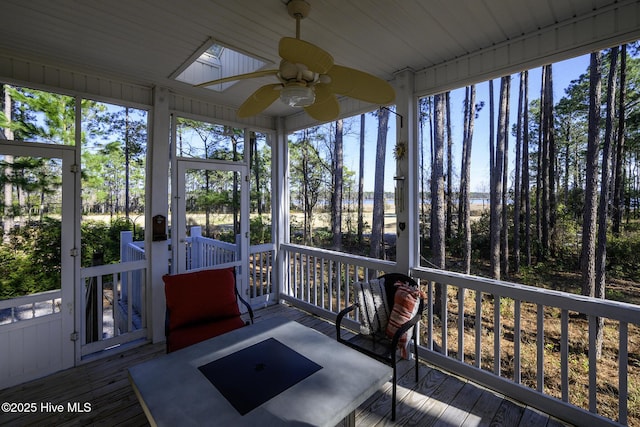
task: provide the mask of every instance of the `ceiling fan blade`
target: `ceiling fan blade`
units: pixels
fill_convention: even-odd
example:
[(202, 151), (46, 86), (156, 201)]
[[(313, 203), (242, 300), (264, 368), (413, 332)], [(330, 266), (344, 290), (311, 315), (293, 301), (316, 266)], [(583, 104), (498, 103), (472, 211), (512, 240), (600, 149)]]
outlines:
[(327, 72), (332, 67), (334, 62), (333, 58), (329, 53), (318, 47), (308, 42), (295, 38), (285, 37), (280, 40), (279, 47), (279, 53), (280, 57), (289, 62), (303, 64), (310, 70), (316, 73), (323, 74)]
[(329, 85), (325, 84), (318, 84), (314, 86), (316, 97), (316, 101), (311, 105), (304, 108), (308, 115), (319, 121), (330, 121), (335, 120), (338, 116), (340, 111), (338, 102), (335, 95), (331, 91)]
[(277, 84), (265, 85), (256, 90), (239, 108), (236, 115), (241, 118), (249, 117), (258, 114), (271, 105), (279, 97), (280, 93), (277, 89), (283, 85)]
[(232, 76), (227, 77), (206, 82), (195, 85), (195, 87), (205, 87), (218, 84), (245, 79), (256, 78), (271, 75), (277, 75), (279, 70), (263, 70), (249, 73)]
[(335, 65), (326, 73), (331, 79), (331, 88), (333, 92), (371, 103), (385, 105), (392, 103), (395, 98), (395, 92), (392, 86), (387, 82), (379, 78), (368, 73), (344, 66)]

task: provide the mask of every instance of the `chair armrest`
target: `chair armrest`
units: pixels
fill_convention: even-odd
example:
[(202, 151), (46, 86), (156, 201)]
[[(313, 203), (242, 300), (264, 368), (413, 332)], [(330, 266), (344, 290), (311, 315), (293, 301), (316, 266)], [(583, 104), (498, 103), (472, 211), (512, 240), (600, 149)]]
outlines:
[(336, 318), (336, 323), (335, 321), (336, 326), (337, 338), (338, 341), (344, 341), (341, 337), (341, 327), (342, 319), (350, 312), (355, 310), (359, 305), (360, 304), (356, 303), (352, 305), (347, 307), (339, 312)]
[(235, 288), (235, 292), (236, 296), (241, 303), (246, 307), (249, 313), (250, 319), (250, 323), (253, 324), (254, 322), (254, 315), (253, 310), (251, 306), (240, 294), (236, 286)]

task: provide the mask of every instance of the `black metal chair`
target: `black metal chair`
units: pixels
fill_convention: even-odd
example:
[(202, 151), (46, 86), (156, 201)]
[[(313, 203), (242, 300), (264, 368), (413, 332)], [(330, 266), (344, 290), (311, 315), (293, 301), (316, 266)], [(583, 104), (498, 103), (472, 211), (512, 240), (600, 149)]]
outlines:
[[(418, 309), (413, 317), (399, 327), (391, 339), (387, 337), (384, 330), (377, 330), (370, 334), (359, 333), (349, 339), (343, 338), (342, 322), (345, 316), (360, 307), (360, 303), (358, 302), (340, 311), (336, 318), (337, 340), (346, 345), (392, 367), (393, 371), (392, 384), (392, 421), (395, 421), (396, 415), (397, 365), (398, 360), (397, 351), (400, 338), (412, 328), (411, 335), (413, 342), (413, 353), (415, 360), (415, 381), (419, 380), (419, 366), (417, 342), (417, 327), (414, 327), (421, 319), (424, 308), (424, 299), (419, 297)], [(379, 277), (378, 280), (384, 279), (384, 287), (389, 313), (392, 311), (397, 288), (395, 284), (399, 281), (407, 284), (413, 288), (419, 290), (418, 283), (409, 276), (399, 273), (389, 273)]]

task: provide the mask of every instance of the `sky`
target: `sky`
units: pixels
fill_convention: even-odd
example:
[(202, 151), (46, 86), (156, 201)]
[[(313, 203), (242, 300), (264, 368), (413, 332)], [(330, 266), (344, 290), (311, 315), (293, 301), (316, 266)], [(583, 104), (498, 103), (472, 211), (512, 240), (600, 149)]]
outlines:
[[(489, 192), (489, 151), (488, 147), (489, 131), (489, 94), (488, 81), (476, 85), (476, 102), (485, 101), (485, 106), (479, 113), (475, 121), (472, 148), (471, 173), (471, 191)], [(553, 64), (554, 103), (558, 102), (565, 94), (565, 90), (570, 83), (588, 70), (589, 62), (589, 54)], [(453, 151), (454, 183), (458, 183), (461, 158), (464, 88), (451, 91), (450, 97), (452, 121)], [(375, 148), (377, 133), (377, 120), (367, 113), (365, 133), (366, 146), (365, 157), (365, 191), (374, 191)], [(344, 163), (347, 168), (358, 173), (359, 141), (358, 137), (360, 122), (359, 116), (353, 119), (351, 134), (345, 135), (344, 146)], [(395, 144), (395, 120), (391, 113), (387, 145), (385, 176), (385, 191), (393, 191), (395, 167), (392, 151)], [(511, 106), (510, 113), (509, 128), (516, 123), (516, 113), (518, 103), (519, 75), (512, 75), (510, 101)], [(540, 98), (541, 68), (529, 69), (529, 101)], [(496, 121), (499, 96), (500, 82), (498, 78), (494, 82), (494, 99), (496, 111)], [(509, 155), (510, 170), (516, 155), (513, 151), (514, 137), (509, 135), (510, 150)], [(425, 128), (425, 137), (428, 137), (428, 128)]]

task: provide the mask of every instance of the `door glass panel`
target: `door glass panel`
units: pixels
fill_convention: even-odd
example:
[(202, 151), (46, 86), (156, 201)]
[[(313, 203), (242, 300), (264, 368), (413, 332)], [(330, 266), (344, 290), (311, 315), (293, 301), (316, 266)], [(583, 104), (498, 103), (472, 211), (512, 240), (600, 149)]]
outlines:
[(251, 132), (249, 137), (250, 141), (249, 147), (251, 160), (250, 165), (250, 209), (251, 216), (250, 225), (250, 241), (251, 245), (263, 244), (272, 242), (272, 235), (271, 231), (272, 223), (271, 200), (271, 188), (272, 152), (268, 135), (256, 132)]
[[(0, 247), (0, 300), (7, 299), (61, 289), (61, 207), (62, 159), (6, 155), (0, 154), (0, 188), (2, 188), (2, 198), (0, 202), (0, 219), (2, 234), (2, 243)], [(36, 302), (0, 311), (0, 324), (36, 317), (60, 311), (60, 299), (57, 295), (54, 299), (41, 298)]]
[(272, 169), (272, 159), (271, 140), (268, 134), (256, 132), (249, 132), (249, 141), (250, 163), (249, 167), (250, 211), (250, 235), (248, 292), (251, 299), (268, 295), (273, 291), (272, 280), (272, 275), (274, 259), (274, 249), (269, 244), (273, 242), (271, 201), (272, 187), (271, 173)]
[(203, 169), (186, 169), (185, 174), (185, 197), (186, 257), (186, 270), (208, 267), (239, 260), (240, 256), (239, 238), (240, 228), (240, 191), (241, 177), (238, 171)]
[(193, 120), (182, 118), (177, 118), (176, 123), (176, 149), (178, 157), (205, 159), (211, 159), (231, 161), (241, 161), (244, 157), (244, 130), (228, 126)]
[(19, 141), (23, 141), (65, 145), (75, 145), (75, 99), (69, 96), (5, 84), (1, 89), (5, 106), (4, 112), (7, 117), (11, 117), (11, 121), (21, 126), (8, 127), (4, 129), (5, 138)]
[[(129, 107), (92, 101), (83, 102), (83, 117), (82, 184), (81, 263), (84, 271), (102, 265), (144, 260), (144, 214), (147, 131), (147, 111)], [(86, 273), (82, 284), (85, 328), (84, 344), (110, 338), (144, 327), (141, 319), (144, 306), (144, 283), (142, 275), (138, 271), (131, 273), (96, 275)]]

